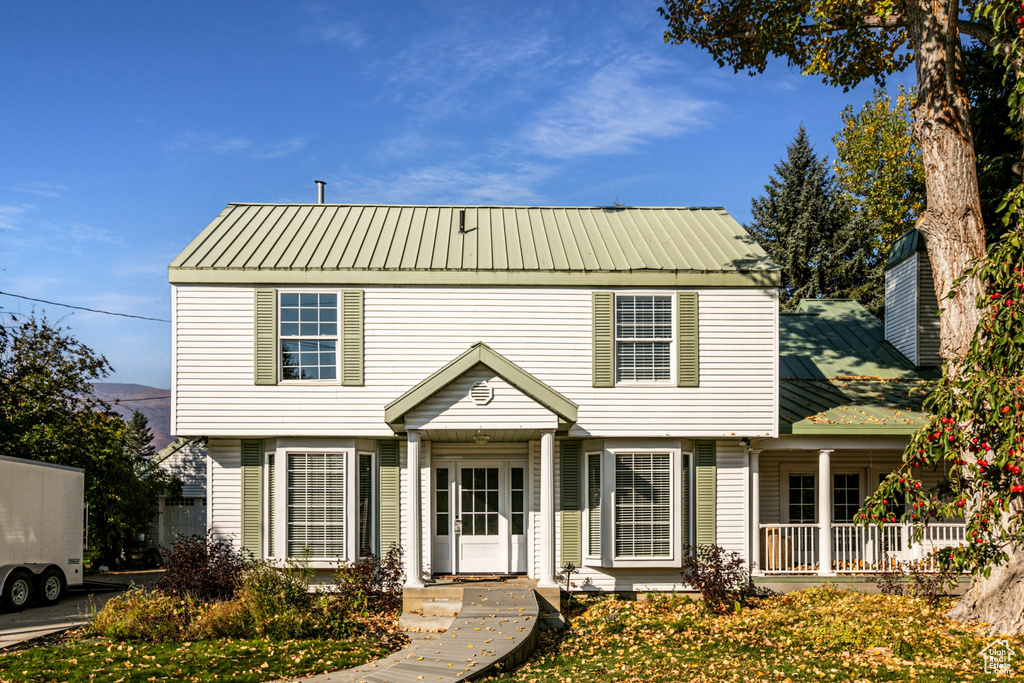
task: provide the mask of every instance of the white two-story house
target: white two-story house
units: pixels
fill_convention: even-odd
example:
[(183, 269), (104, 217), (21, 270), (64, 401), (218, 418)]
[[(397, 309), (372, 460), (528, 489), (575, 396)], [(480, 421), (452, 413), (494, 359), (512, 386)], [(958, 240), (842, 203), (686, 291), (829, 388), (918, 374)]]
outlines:
[[(779, 269), (724, 210), (704, 208), (419, 206), (230, 204), (171, 264), (173, 322), (172, 433), (208, 439), (208, 528), (259, 559), (300, 559), (322, 568), (397, 546), (404, 552), (407, 587), (419, 587), (438, 575), (525, 574), (549, 588), (566, 562), (580, 568), (574, 585), (589, 590), (646, 590), (678, 587), (683, 554), (697, 544), (717, 544), (748, 559), (755, 573), (823, 573), (878, 569), (878, 538), (847, 529), (848, 517), (880, 475), (897, 464), (907, 437), (921, 422), (905, 391), (920, 380), (913, 365), (884, 340), (880, 324), (855, 304), (823, 304), (788, 318), (780, 357)], [(891, 402), (876, 399), (879, 376), (891, 376)]]
[(208, 528), (260, 558), (304, 558), (321, 567), (399, 545), (404, 552), (408, 586), (420, 586), (434, 575), (525, 574), (550, 587), (566, 562), (581, 568), (575, 583), (586, 588), (628, 590), (678, 586), (682, 556), (692, 544), (716, 543), (750, 558), (756, 532), (751, 523), (749, 442), (779, 436), (778, 268), (724, 210), (707, 208), (402, 206), (230, 204), (171, 264), (173, 323), (172, 432), (181, 437), (208, 437)]

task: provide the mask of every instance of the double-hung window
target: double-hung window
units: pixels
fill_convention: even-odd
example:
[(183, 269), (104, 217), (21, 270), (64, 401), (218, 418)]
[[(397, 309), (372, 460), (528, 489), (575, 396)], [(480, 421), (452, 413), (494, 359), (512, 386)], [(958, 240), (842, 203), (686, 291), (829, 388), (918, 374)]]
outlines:
[(348, 557), (346, 545), (346, 465), (347, 455), (343, 452), (288, 452), (287, 457), (287, 556), (292, 558), (329, 559)]
[(667, 295), (616, 295), (615, 300), (615, 349), (617, 382), (669, 382), (672, 378), (671, 349), (673, 340), (673, 324), (672, 297)]
[(282, 292), (280, 296), (280, 325), (281, 379), (286, 380), (336, 380), (338, 369), (338, 295), (334, 293), (294, 293)]
[(614, 453), (614, 555), (616, 559), (646, 559), (669, 558), (673, 556), (672, 528), (673, 524), (672, 505), (672, 455), (668, 453)]

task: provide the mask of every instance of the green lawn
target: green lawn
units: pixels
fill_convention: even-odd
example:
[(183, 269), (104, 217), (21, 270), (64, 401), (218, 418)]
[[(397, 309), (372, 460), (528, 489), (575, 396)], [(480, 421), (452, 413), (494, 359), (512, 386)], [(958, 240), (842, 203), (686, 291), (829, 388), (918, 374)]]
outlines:
[(0, 682), (47, 681), (130, 683), (156, 681), (228, 681), (251, 682), (272, 680), (352, 667), (387, 655), (390, 649), (371, 642), (320, 641), (302, 640), (275, 642), (260, 640), (212, 640), (189, 643), (123, 643), (104, 638), (88, 638), (82, 637), (54, 647), (39, 647), (0, 656)]
[[(823, 588), (758, 600), (737, 614), (711, 616), (688, 598), (661, 597), (642, 602), (595, 598), (585, 600), (562, 635), (546, 640), (533, 658), (514, 671), (490, 681), (548, 681), (571, 682), (596, 681), (865, 681), (955, 681), (1022, 680), (984, 675), (984, 661), (978, 652), (994, 639), (984, 636), (978, 628), (949, 621), (942, 616), (953, 600), (945, 598), (936, 608), (912, 598), (861, 594)], [(1018, 654), (1013, 669), (1024, 677), (1024, 637), (1013, 637), (1009, 644)]]

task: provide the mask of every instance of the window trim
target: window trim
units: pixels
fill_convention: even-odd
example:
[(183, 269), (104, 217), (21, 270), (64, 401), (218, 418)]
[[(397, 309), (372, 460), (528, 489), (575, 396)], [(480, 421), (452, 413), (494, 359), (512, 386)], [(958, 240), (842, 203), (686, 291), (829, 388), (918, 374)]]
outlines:
[[(682, 556), (681, 511), (682, 499), (682, 445), (680, 441), (633, 439), (609, 441), (605, 443), (601, 465), (602, 489), (602, 509), (601, 513), (603, 566), (611, 568), (653, 568), (680, 567)], [(615, 512), (616, 501), (614, 479), (616, 454), (645, 453), (669, 455), (670, 468), (669, 479), (670, 521), (670, 554), (665, 557), (645, 557), (631, 558), (614, 556)], [(689, 513), (692, 519), (692, 508)]]
[[(582, 485), (583, 499), (582, 497), (583, 530), (582, 536), (584, 566), (603, 566), (603, 551), (605, 547), (603, 536), (603, 510), (605, 506), (599, 503), (605, 499), (602, 489), (604, 474), (603, 449), (583, 449)], [(591, 527), (590, 482), (590, 468), (591, 458), (596, 461), (598, 468), (598, 478), (597, 491), (599, 502), (597, 510), (599, 527), (597, 535), (598, 553), (591, 553), (591, 542), (593, 531)]]
[[(357, 452), (371, 450), (362, 447), (363, 441), (358, 449), (354, 440), (325, 439), (313, 437), (298, 437), (287, 439), (278, 439), (275, 446), (276, 470), (275, 514), (277, 521), (275, 532), (275, 561), (286, 562), (291, 559), (288, 554), (288, 492), (287, 481), (289, 453), (332, 453), (344, 455), (347, 475), (357, 470), (358, 462)], [(345, 507), (345, 558), (310, 558), (309, 567), (316, 569), (335, 569), (339, 559), (353, 561), (357, 558), (358, 530), (357, 476), (346, 476), (345, 487), (346, 500)]]
[(360, 523), (358, 506), (359, 502), (359, 474), (358, 470), (361, 458), (367, 455), (370, 459), (370, 511), (368, 523), (370, 527), (370, 549), (373, 554), (379, 557), (380, 553), (379, 544), (379, 473), (378, 455), (375, 449), (357, 449), (355, 455), (356, 470), (355, 485), (356, 511), (354, 532), (357, 544), (356, 553), (361, 558), (366, 557), (360, 554), (362, 550), (358, 547), (360, 532), (359, 527)]
[[(276, 289), (275, 312), (276, 319), (274, 332), (275, 342), (275, 368), (278, 385), (340, 385), (342, 381), (342, 344), (343, 340), (342, 329), (342, 301), (343, 293), (341, 289), (321, 288), (308, 289), (300, 288)], [(281, 313), (281, 298), (287, 294), (334, 294), (336, 298), (335, 310), (336, 314), (336, 334), (332, 337), (321, 337), (295, 336), (284, 337), (281, 333), (281, 327), (283, 323)], [(291, 339), (300, 340), (335, 341), (335, 379), (285, 379), (284, 374), (282, 342)]]
[(795, 524), (799, 522), (791, 522), (789, 512), (789, 474), (809, 474), (813, 476), (814, 484), (814, 506), (815, 514), (813, 522), (802, 522), (802, 524), (818, 524), (820, 519), (819, 500), (820, 491), (819, 487), (817, 465), (790, 464), (780, 465), (780, 488), (779, 515), (781, 524)]
[[(678, 308), (676, 290), (613, 290), (612, 295), (612, 372), (613, 386), (634, 387), (677, 387), (678, 375)], [(635, 296), (665, 297), (669, 299), (671, 316), (670, 323), (671, 339), (669, 345), (669, 378), (662, 380), (619, 380), (619, 342), (617, 318), (617, 304), (620, 296)], [(658, 341), (653, 339), (649, 341)]]

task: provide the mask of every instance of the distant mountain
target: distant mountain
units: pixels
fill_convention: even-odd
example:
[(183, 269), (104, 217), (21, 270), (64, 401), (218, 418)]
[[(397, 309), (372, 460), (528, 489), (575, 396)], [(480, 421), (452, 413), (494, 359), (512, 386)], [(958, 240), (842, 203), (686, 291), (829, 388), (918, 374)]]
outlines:
[(174, 440), (170, 433), (170, 390), (134, 384), (96, 382), (94, 386), (97, 397), (109, 403), (116, 412), (126, 419), (130, 418), (133, 410), (137, 410), (147, 417), (150, 428), (154, 436), (153, 445), (158, 451)]

